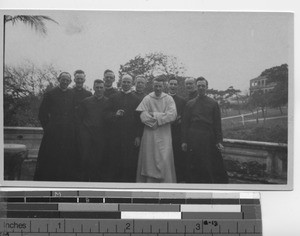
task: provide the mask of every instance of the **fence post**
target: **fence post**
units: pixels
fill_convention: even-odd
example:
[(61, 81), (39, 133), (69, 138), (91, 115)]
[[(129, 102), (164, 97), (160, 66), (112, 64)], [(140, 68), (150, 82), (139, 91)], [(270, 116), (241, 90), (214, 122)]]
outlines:
[(244, 114), (241, 114), (242, 122), (244, 128), (245, 125)]

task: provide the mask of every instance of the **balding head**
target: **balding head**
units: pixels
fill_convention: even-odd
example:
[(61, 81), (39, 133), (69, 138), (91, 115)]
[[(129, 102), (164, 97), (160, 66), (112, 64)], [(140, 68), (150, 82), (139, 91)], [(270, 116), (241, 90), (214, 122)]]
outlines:
[(131, 88), (133, 83), (133, 79), (132, 76), (131, 76), (127, 74), (126, 74), (122, 76), (121, 83), (122, 90), (125, 92), (129, 91)]
[(196, 83), (195, 79), (190, 77), (191, 78), (186, 78), (185, 81), (185, 87), (188, 93), (191, 93), (197, 90)]

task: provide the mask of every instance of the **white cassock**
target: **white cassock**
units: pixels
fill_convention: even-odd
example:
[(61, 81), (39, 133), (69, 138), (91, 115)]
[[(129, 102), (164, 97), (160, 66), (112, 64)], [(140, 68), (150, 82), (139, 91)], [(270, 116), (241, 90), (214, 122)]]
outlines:
[[(155, 93), (153, 92), (144, 98), (137, 108), (136, 110), (141, 112), (141, 121), (145, 124), (139, 153), (137, 173), (137, 182), (162, 183), (176, 183), (176, 178), (172, 145), (171, 127), (170, 123), (176, 119), (177, 114), (175, 102), (171, 96), (163, 92), (160, 97), (156, 97)], [(148, 113), (153, 112), (153, 117)]]

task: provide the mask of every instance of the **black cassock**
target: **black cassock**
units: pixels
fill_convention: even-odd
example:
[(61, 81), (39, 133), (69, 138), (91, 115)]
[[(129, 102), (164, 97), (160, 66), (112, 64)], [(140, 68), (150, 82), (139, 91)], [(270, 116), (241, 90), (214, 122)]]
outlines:
[(82, 180), (85, 181), (103, 181), (103, 172), (104, 168), (106, 168), (103, 162), (104, 156), (104, 148), (106, 144), (106, 139), (105, 135), (107, 131), (104, 121), (104, 109), (106, 105), (107, 98), (103, 97), (99, 99), (95, 96), (91, 96), (83, 100), (80, 105), (78, 110), (81, 123), (80, 130), (80, 136), (82, 148), (81, 149), (81, 158)]
[(75, 109), (79, 109), (78, 108), (80, 104), (84, 99), (93, 95), (92, 92), (89, 91), (83, 88), (81, 89), (80, 90), (75, 87), (72, 89), (74, 93), (74, 101)]
[(107, 98), (109, 98), (115, 94), (119, 92), (117, 88), (112, 87), (110, 88), (107, 89), (107, 87), (104, 92), (104, 96)]
[[(108, 158), (107, 162), (108, 167), (106, 173), (107, 181), (120, 182), (135, 182), (136, 178), (137, 164), (137, 158), (136, 151), (137, 147), (135, 147), (134, 142), (136, 137), (141, 137), (143, 127), (139, 118), (139, 114), (136, 109), (140, 102), (140, 99), (135, 96), (132, 92), (128, 93), (120, 92), (111, 97), (107, 102), (107, 106), (105, 111), (106, 115), (106, 119), (109, 124), (110, 130), (108, 139), (109, 147), (109, 155), (105, 157)], [(124, 115), (121, 117), (117, 117), (116, 112), (120, 109), (124, 110)]]
[(143, 92), (132, 91), (134, 92), (131, 92), (140, 99), (141, 102), (143, 99), (147, 94)]
[(220, 110), (217, 102), (206, 96), (198, 96), (187, 103), (184, 114), (182, 126), (183, 134), (182, 141), (188, 144), (187, 169), (187, 182), (194, 183), (228, 183), (228, 177), (224, 167), (222, 156), (219, 150), (217, 149), (216, 144), (222, 142), (223, 137), (222, 136)]
[(74, 147), (76, 142), (74, 123), (75, 112), (74, 111), (74, 93), (70, 88), (63, 92), (58, 86), (45, 94), (39, 110), (39, 119), (43, 128), (44, 132), (38, 155), (38, 156), (34, 180), (45, 181), (77, 181), (79, 163), (78, 156)]
[(177, 182), (186, 182), (185, 178), (186, 166), (186, 157), (184, 152), (182, 151), (181, 146), (182, 142), (181, 137), (181, 130), (182, 132), (181, 126), (184, 109), (186, 104), (186, 100), (183, 98), (177, 95), (171, 95), (175, 101), (177, 113), (177, 117), (176, 121), (171, 124), (172, 142), (173, 151), (176, 174)]
[(81, 122), (79, 116), (79, 106), (82, 101), (86, 98), (92, 96), (92, 93), (89, 91), (83, 88), (81, 89), (77, 89), (75, 86), (72, 90), (74, 94), (74, 99), (75, 117), (75, 128), (76, 144), (74, 147), (77, 151), (76, 150), (77, 159), (79, 159), (82, 157), (83, 153), (83, 146), (80, 129), (82, 128), (81, 126)]
[(187, 100), (189, 101), (197, 97), (198, 95), (198, 91), (196, 90), (188, 94), (188, 96)]

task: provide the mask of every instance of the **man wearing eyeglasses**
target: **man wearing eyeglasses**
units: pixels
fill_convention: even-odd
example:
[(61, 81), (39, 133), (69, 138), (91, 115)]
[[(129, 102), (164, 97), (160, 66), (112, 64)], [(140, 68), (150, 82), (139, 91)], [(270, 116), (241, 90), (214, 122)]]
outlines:
[(44, 132), (38, 155), (36, 169), (34, 177), (34, 180), (43, 181), (76, 181), (78, 166), (78, 162), (76, 152), (74, 148), (76, 139), (75, 135), (74, 120), (75, 113), (74, 110), (74, 92), (68, 87), (71, 82), (71, 75), (67, 72), (62, 72), (58, 77), (59, 85), (48, 92), (45, 93), (39, 111), (39, 119), (43, 128)]
[(135, 182), (137, 165), (137, 157), (134, 150), (140, 145), (140, 140), (142, 133), (142, 125), (140, 121), (138, 112), (135, 111), (140, 102), (140, 99), (134, 95), (131, 89), (133, 84), (133, 78), (129, 75), (123, 75), (121, 81), (121, 91), (113, 95), (108, 99), (105, 111), (105, 117), (110, 124), (110, 128), (108, 131), (109, 152), (108, 159), (108, 181), (113, 182)]
[(113, 83), (115, 82), (115, 75), (113, 71), (108, 69), (104, 71), (104, 78), (103, 78), (105, 89), (104, 96), (108, 98), (109, 98), (114, 94), (118, 93), (118, 92), (117, 88), (113, 87)]
[(82, 70), (76, 70), (74, 73), (74, 79), (75, 85), (73, 89), (74, 93), (75, 103), (75, 109), (78, 109), (78, 107), (81, 101), (82, 101), (86, 98), (92, 96), (92, 93), (84, 88), (84, 85), (86, 76), (84, 71)]

